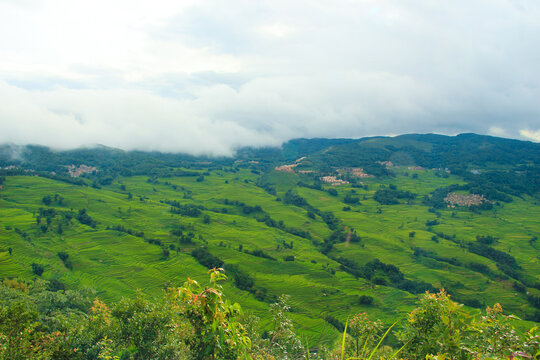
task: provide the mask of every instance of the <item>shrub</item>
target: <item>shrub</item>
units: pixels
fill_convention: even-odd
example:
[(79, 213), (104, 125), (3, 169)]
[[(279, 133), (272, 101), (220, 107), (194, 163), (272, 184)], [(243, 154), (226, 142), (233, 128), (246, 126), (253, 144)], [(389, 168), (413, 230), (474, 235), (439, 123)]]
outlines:
[(73, 266), (70, 259), (69, 260), (69, 255), (68, 253), (64, 251), (61, 251), (57, 253), (57, 254), (60, 259), (64, 264), (65, 267), (71, 270), (72, 270)]
[(43, 265), (35, 263), (32, 263), (31, 265), (33, 273), (38, 276), (41, 276), (43, 274), (44, 270), (44, 269)]
[(327, 191), (329, 195), (330, 194), (332, 196), (338, 196), (338, 192), (337, 190), (333, 188), (329, 188)]
[(383, 327), (381, 320), (371, 321), (366, 313), (359, 313), (349, 320), (347, 333), (351, 338), (347, 347), (347, 355), (353, 356), (356, 358), (360, 358), (361, 354), (369, 353), (373, 351)]
[(94, 228), (96, 227), (96, 221), (89, 216), (86, 209), (82, 208), (84, 209), (79, 210), (79, 211), (76, 217), (78, 221), (82, 224), (84, 224)]
[(347, 194), (344, 198), (343, 201), (344, 203), (349, 204), (358, 204), (360, 199), (356, 196), (352, 196), (351, 194)]
[(210, 286), (202, 287), (196, 281), (189, 279), (179, 291), (180, 310), (192, 326), (194, 331), (186, 340), (193, 354), (194, 359), (236, 359), (252, 344), (243, 326), (236, 319), (241, 313), (241, 308), (237, 303), (231, 304), (224, 297), (220, 283), (227, 278), (223, 273), (223, 269), (211, 269), (210, 274)]
[(373, 297), (366, 295), (361, 295), (360, 297), (359, 295), (358, 303), (362, 305), (371, 305), (373, 302)]

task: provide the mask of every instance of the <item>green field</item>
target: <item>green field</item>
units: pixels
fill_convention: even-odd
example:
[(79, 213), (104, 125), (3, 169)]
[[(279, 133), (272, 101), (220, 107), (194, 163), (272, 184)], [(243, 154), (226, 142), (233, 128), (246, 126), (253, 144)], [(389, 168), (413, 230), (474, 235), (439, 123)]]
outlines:
[[(503, 275), (492, 260), (469, 252), (464, 243), (474, 241), (476, 236), (492, 235), (498, 239), (494, 247), (515, 257), (524, 274), (538, 283), (540, 279), (539, 244), (528, 240), (540, 233), (540, 207), (536, 199), (519, 198), (479, 214), (465, 209), (444, 209), (435, 214), (418, 199), (394, 205), (382, 205), (372, 199), (381, 184), (396, 186), (423, 196), (439, 187), (462, 182), (456, 177), (441, 178), (430, 171), (418, 171), (417, 179), (403, 174), (385, 180), (365, 179), (363, 187), (337, 186), (338, 196), (333, 196), (325, 191), (295, 186), (299, 180), (311, 180), (295, 174), (275, 172), (259, 175), (243, 169), (233, 172), (224, 170), (207, 173), (201, 182), (195, 177), (150, 178), (142, 176), (119, 177), (111, 184), (99, 189), (72, 185), (36, 176), (8, 176), (0, 193), (0, 277), (33, 278), (31, 263), (44, 265), (43, 279), (59, 279), (69, 287), (91, 287), (106, 301), (113, 302), (140, 289), (151, 295), (158, 295), (165, 287), (181, 285), (187, 278), (204, 279), (207, 269), (191, 256), (192, 249), (204, 246), (228, 265), (233, 263), (253, 277), (257, 288), (265, 288), (272, 297), (284, 293), (291, 296), (292, 316), (300, 332), (310, 339), (334, 339), (339, 333), (323, 319), (329, 315), (343, 322), (353, 313), (367, 312), (389, 324), (413, 308), (418, 296), (392, 286), (378, 285), (362, 277), (356, 278), (342, 269), (336, 259), (340, 257), (352, 260), (361, 266), (374, 259), (397, 266), (407, 279), (418, 280), (449, 289), (459, 301), (474, 299), (483, 306), (500, 302), (507, 311), (526, 318), (533, 316), (535, 309), (528, 303), (526, 294), (518, 293), (513, 287), (514, 280), (484, 275), (464, 265), (472, 262), (486, 265), (496, 274)], [(306, 208), (284, 203), (283, 198), (288, 189), (294, 189), (312, 206), (324, 212), (331, 211), (346, 229), (354, 229), (361, 238), (360, 242), (338, 242), (326, 256), (320, 250), (320, 245), (332, 232), (319, 215), (309, 218)], [(226, 286), (228, 296), (261, 318), (263, 326), (269, 322), (268, 301), (259, 301), (253, 294), (238, 288), (230, 281)], [(235, 200), (249, 206), (259, 205), (265, 214), (289, 227), (309, 231), (310, 240), (256, 220), (257, 214), (245, 214)], [(172, 200), (185, 204), (202, 205), (205, 209), (196, 217), (173, 214), (164, 202)], [(457, 259), (462, 266), (415, 254), (416, 247), (441, 257)], [(83, 207), (97, 224), (94, 228), (81, 223), (75, 217)], [(350, 210), (344, 211), (343, 197), (352, 191), (360, 198), (360, 204), (350, 205)], [(256, 185), (259, 176), (276, 187), (277, 193), (272, 195)], [(56, 254), (62, 251), (67, 252), (72, 263), (71, 269), (67, 268)], [(37, 224), (40, 209), (53, 208), (57, 214), (41, 219)], [(179, 241), (179, 237), (170, 233), (176, 229), (191, 236), (191, 243)], [(358, 303), (359, 295), (369, 295), (375, 300), (369, 306)], [(261, 250), (274, 259), (255, 256), (244, 251)], [(452, 236), (451, 240), (440, 238), (435, 243), (433, 235), (441, 232)], [(131, 230), (136, 236), (121, 231), (107, 229), (118, 225)], [(48, 207), (42, 201), (48, 195), (54, 200)], [(75, 215), (70, 221), (61, 214), (70, 212)], [(425, 222), (435, 219), (439, 224), (428, 227)], [(149, 243), (148, 239), (160, 240), (161, 246)], [(63, 198), (62, 204), (53, 199), (56, 194)], [(538, 295), (539, 290), (528, 288), (528, 292)], [(169, 249), (169, 255), (165, 257), (162, 247)], [(284, 261), (292, 255), (295, 261)]]

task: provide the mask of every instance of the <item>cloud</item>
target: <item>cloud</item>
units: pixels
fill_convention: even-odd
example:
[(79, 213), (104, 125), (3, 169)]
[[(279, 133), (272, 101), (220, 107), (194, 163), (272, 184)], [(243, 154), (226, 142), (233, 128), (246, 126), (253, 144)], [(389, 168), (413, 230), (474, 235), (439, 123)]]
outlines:
[(528, 139), (536, 142), (540, 142), (540, 129), (535, 131), (527, 130), (529, 129), (525, 129), (520, 131), (520, 134), (524, 137)]
[(237, 147), (275, 145), (294, 137), (352, 137), (419, 132), (447, 133), (475, 132), (540, 141), (536, 129), (540, 129), (540, 49), (535, 45), (540, 32), (540, 3), (530, 0), (510, 0), (469, 2), (462, 0), (446, 3), (388, 1), (383, 3), (368, 0), (342, 1), (339, 6), (322, 1), (165, 1), (157, 5), (151, 1), (86, 2), (55, 0), (44, 2), (27, 0), (22, 4), (12, 1), (0, 4), (0, 142), (38, 143), (63, 149), (97, 143), (120, 148), (186, 152), (197, 154), (231, 155)]

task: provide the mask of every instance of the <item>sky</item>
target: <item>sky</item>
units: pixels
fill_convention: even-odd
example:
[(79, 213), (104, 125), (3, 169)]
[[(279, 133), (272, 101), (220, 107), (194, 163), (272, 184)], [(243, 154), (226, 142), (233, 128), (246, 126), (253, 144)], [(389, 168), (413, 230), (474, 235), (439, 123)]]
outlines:
[(113, 0), (0, 0), (0, 143), (39, 144), (64, 149), (100, 144), (117, 148), (213, 155), (230, 155), (241, 146), (277, 146), (291, 138), (336, 137), (352, 138), (409, 133), (437, 133), (451, 135), (468, 132), (540, 142), (540, 2), (536, 0), (459, 0), (443, 1), (421, 0), (275, 0), (269, 1), (245, 0)]

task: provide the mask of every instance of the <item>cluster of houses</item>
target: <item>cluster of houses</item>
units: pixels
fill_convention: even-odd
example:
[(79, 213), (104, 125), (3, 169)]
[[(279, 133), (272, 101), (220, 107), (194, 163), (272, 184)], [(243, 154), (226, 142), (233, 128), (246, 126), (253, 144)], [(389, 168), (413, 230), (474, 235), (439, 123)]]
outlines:
[(83, 174), (90, 174), (98, 171), (99, 170), (95, 167), (82, 164), (78, 167), (74, 165), (69, 165), (65, 167), (68, 169), (68, 172), (71, 177), (77, 177)]
[(466, 195), (464, 194), (460, 194), (452, 192), (447, 195), (444, 200), (448, 205), (448, 207), (453, 208), (457, 206), (462, 206), (469, 207), (475, 205), (481, 205), (483, 202), (490, 201), (483, 196), (485, 195), (471, 194)]
[(283, 165), (275, 167), (276, 172), (277, 171), (286, 172), (295, 173), (294, 168), (299, 165), (297, 164), (292, 164), (288, 165)]
[(339, 179), (337, 177), (333, 176), (322, 176), (324, 177), (320, 177), (320, 180), (325, 183), (329, 183), (330, 185), (335, 186), (349, 184), (349, 182), (345, 180)]
[(348, 173), (358, 178), (364, 178), (373, 177), (375, 176), (365, 173), (363, 168), (346, 168), (344, 169), (338, 169), (338, 172), (340, 175)]
[[(276, 172), (277, 171), (286, 172), (295, 173), (295, 172), (294, 168), (298, 166), (301, 162), (301, 161), (305, 159), (307, 157), (302, 157), (298, 159), (297, 159), (294, 164), (283, 165), (275, 167)], [(309, 173), (314, 172), (311, 170), (300, 170), (299, 173)]]

